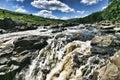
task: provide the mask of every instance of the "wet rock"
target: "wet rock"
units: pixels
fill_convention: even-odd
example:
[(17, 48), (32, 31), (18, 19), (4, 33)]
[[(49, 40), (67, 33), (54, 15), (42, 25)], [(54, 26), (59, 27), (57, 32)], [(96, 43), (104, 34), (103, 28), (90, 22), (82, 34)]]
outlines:
[[(68, 43), (68, 47), (66, 47), (68, 51), (67, 55), (65, 56), (64, 57), (60, 63), (57, 63), (55, 67), (51, 70), (49, 74), (47, 75), (46, 80), (52, 79), (55, 80), (53, 79), (58, 79), (58, 80), (60, 79), (65, 80), (69, 79), (70, 80), (70, 79), (77, 80), (81, 79), (83, 74), (82, 69), (80, 67), (80, 63), (77, 63), (80, 62), (79, 58), (81, 55), (85, 55), (86, 56), (90, 54), (90, 47), (91, 49), (90, 44), (90, 42), (85, 43), (85, 42), (78, 41), (75, 41), (71, 42), (69, 45)], [(73, 48), (71, 50), (71, 47), (75, 47)], [(82, 46), (82, 50), (81, 48)], [(76, 62), (77, 60), (78, 62)]]
[(25, 67), (29, 65), (27, 64), (30, 64), (31, 60), (37, 55), (38, 51), (39, 50), (43, 48), (48, 44), (47, 41), (47, 39), (50, 37), (44, 36), (34, 36), (30, 35), (32, 36), (21, 37), (17, 39), (16, 38), (14, 42), (13, 40), (13, 44), (8, 42), (9, 43), (3, 44), (5, 43), (1, 43), (1, 46), (5, 45), (0, 50), (0, 79), (5, 80), (13, 80), (14, 77), (17, 72), (18, 72)]
[(114, 56), (110, 57), (111, 61), (116, 65), (117, 65), (119, 69), (120, 67), (120, 59), (119, 61), (120, 57), (120, 50), (117, 52), (116, 53)]
[(13, 19), (7, 18), (2, 19), (4, 20), (0, 20), (0, 24), (1, 22), (0, 27), (2, 29), (6, 29), (4, 30), (9, 29), (14, 29), (12, 28), (16, 25), (15, 24), (12, 20)]
[(105, 29), (112, 29), (116, 26), (115, 25), (111, 25), (109, 26), (103, 26), (100, 28)]
[(99, 54), (107, 54), (111, 55), (117, 51), (118, 49), (119, 51), (120, 40), (116, 38), (114, 37), (116, 36), (112, 36), (108, 35), (109, 36), (96, 36), (93, 38), (91, 43), (92, 47), (91, 49), (92, 53)]
[[(86, 42), (78, 41), (74, 41), (68, 44), (65, 48), (67, 48), (64, 50), (66, 50), (71, 47), (73, 43), (73, 45), (75, 44), (79, 46), (76, 47), (71, 51), (67, 53), (62, 53), (62, 50), (61, 52), (55, 51), (59, 49), (56, 48), (58, 48), (62, 45), (64, 44), (59, 44), (61, 42), (57, 40), (58, 44), (55, 44), (54, 43), (55, 41), (51, 43), (39, 52), (39, 54), (37, 58), (36, 57), (32, 64), (33, 65), (35, 66), (30, 66), (28, 70), (24, 73), (18, 75), (20, 76), (24, 75), (25, 76), (20, 79), (24, 79), (35, 80), (33, 79), (40, 80), (38, 79), (43, 80), (51, 80), (58, 79), (58, 80), (60, 79), (65, 80), (70, 79), (68, 80), (72, 79), (77, 80), (81, 79), (83, 74), (84, 74), (84, 71), (82, 69), (85, 67), (81, 68), (82, 64), (83, 65), (87, 66), (86, 63), (89, 56), (87, 55), (90, 55), (90, 50), (91, 46), (90, 45), (90, 41)], [(31, 69), (32, 67), (32, 71), (31, 73)], [(18, 79), (20, 78), (15, 78)], [(87, 73), (86, 75), (88, 75)], [(37, 76), (38, 75), (40, 76)]]
[(112, 29), (108, 29), (110, 30), (101, 30), (102, 33), (106, 34), (110, 34), (111, 32), (113, 35), (116, 31)]
[(115, 35), (117, 37), (120, 39), (120, 33), (118, 32), (116, 32)]
[(116, 31), (114, 28), (118, 27), (115, 25), (116, 24), (110, 21), (102, 21), (98, 23), (96, 24), (98, 24), (97, 27), (101, 30), (102, 34), (114, 34)]
[(107, 20), (105, 20), (98, 23), (99, 24), (104, 26), (108, 26), (112, 24), (112, 22)]
[(19, 24), (16, 26), (14, 27), (19, 31), (32, 30), (37, 29), (37, 25), (36, 25), (29, 23), (24, 23), (20, 24), (19, 26)]
[(100, 47), (109, 47), (113, 42), (113, 37), (111, 36), (95, 36), (92, 40), (91, 45), (94, 45)]
[(47, 44), (46, 40), (50, 37), (44, 36), (28, 36), (26, 37), (22, 37), (18, 39), (15, 41), (14, 42), (15, 48), (18, 49), (23, 49), (21, 48), (26, 49), (40, 49), (46, 46)]
[(86, 41), (90, 40), (95, 36), (93, 35), (88, 35), (90, 34), (86, 35), (81, 33), (75, 33), (72, 35), (67, 37), (67, 41), (70, 42), (75, 40)]
[(120, 41), (120, 40), (119, 36), (115, 35), (107, 35), (105, 36), (95, 36), (92, 40), (92, 45), (95, 45), (100, 47), (104, 47), (115, 46), (119, 46), (120, 44), (119, 45)]
[(0, 58), (0, 65), (6, 64), (8, 61), (8, 59), (4, 57), (5, 58)]
[(3, 29), (0, 29), (0, 34), (3, 34), (7, 32)]
[(54, 29), (53, 28), (52, 33), (56, 33), (61, 32), (67, 29), (63, 28), (57, 28), (59, 29)]
[(114, 28), (115, 33), (116, 32), (120, 32), (120, 28)]
[(106, 65), (99, 69), (94, 72), (94, 79), (92, 80), (120, 80), (120, 69), (119, 71), (120, 65), (120, 59), (119, 61), (120, 57), (120, 51), (118, 51), (114, 56), (110, 57), (111, 58), (107, 61)]
[[(36, 35), (31, 35), (31, 33), (27, 32), (29, 36), (21, 34), (18, 35), (17, 33), (15, 34), (8, 36), (9, 39), (4, 39), (0, 41), (0, 79), (5, 80), (16, 80), (96, 80), (100, 76), (104, 77), (103, 80), (107, 80), (106, 76), (109, 72), (111, 76), (111, 69), (115, 68), (115, 71), (113, 71), (112, 77), (117, 77), (116, 80), (119, 80), (118, 75), (119, 71), (118, 71), (120, 67), (118, 67), (120, 62), (118, 61), (119, 59), (117, 54), (115, 58), (109, 56), (113, 56), (116, 51), (120, 49), (120, 40), (115, 34), (115, 36), (111, 36), (107, 35), (101, 36), (97, 33), (100, 31), (95, 28), (91, 27), (91, 23), (85, 26), (87, 27), (81, 28), (76, 26), (74, 27), (68, 27), (70, 28), (64, 27), (68, 30), (65, 31), (57, 29), (57, 26), (51, 28), (50, 30), (48, 29), (44, 29), (44, 27), (37, 29), (38, 33), (42, 33), (40, 34), (44, 36)], [(103, 70), (102, 68), (107, 65), (107, 67), (110, 67), (107, 72), (106, 71), (104, 76), (103, 71), (104, 73), (106, 66)], [(45, 32), (45, 34), (49, 34), (53, 37), (52, 38), (48, 36), (43, 35)], [(20, 25), (19, 24), (18, 29), (19, 29), (19, 26), (24, 26), (22, 30), (26, 29), (26, 26)], [(52, 31), (51, 29), (55, 29), (53, 31), (55, 30), (55, 33), (50, 31)], [(31, 27), (32, 23), (27, 26)], [(17, 35), (17, 39), (15, 39), (15, 36)], [(106, 59), (108, 59), (108, 61), (106, 64)], [(95, 36), (95, 35), (99, 35), (100, 36)]]
[(73, 43), (69, 44), (66, 50), (67, 53), (70, 53), (71, 52), (78, 47), (80, 47), (80, 44), (77, 42), (71, 42)]
[(114, 48), (109, 47), (105, 48), (94, 46), (92, 46), (91, 51), (91, 52), (95, 54), (106, 55), (106, 54), (111, 55), (115, 52)]
[(0, 57), (4, 57), (9, 56), (12, 54), (14, 47), (13, 49), (13, 45), (9, 45), (11, 44), (7, 45), (3, 48), (1, 49), (0, 50), (1, 50), (0, 53)]
[[(3, 33), (8, 33), (8, 32), (24, 31), (24, 30), (33, 30), (33, 29), (37, 29), (38, 28), (38, 26), (34, 24), (31, 24), (31, 23), (24, 23), (16, 19), (6, 18), (0, 20), (0, 29), (4, 29), (4, 30), (0, 30), (0, 32), (2, 35)], [(5, 30), (5, 31), (4, 31)]]

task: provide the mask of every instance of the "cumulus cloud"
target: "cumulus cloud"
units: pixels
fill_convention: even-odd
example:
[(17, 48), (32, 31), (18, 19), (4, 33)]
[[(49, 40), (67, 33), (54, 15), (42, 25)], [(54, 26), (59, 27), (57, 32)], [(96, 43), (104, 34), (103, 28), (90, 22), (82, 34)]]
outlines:
[(103, 1), (101, 0), (81, 0), (81, 3), (89, 5), (97, 4), (99, 1)]
[(15, 0), (19, 2), (24, 2), (24, 0)]
[(0, 9), (4, 9), (6, 8), (0, 7)]
[(107, 6), (103, 6), (102, 9), (103, 10), (107, 8)]
[(44, 10), (43, 10), (39, 11), (39, 12), (34, 14), (34, 15), (41, 16), (47, 18), (58, 19), (57, 17), (52, 14), (52, 11)]
[(67, 20), (71, 18), (69, 17), (65, 17), (65, 16), (59, 19), (63, 20)]
[(20, 7), (15, 10), (17, 12), (23, 13), (27, 13), (27, 10), (24, 9)]
[(86, 12), (84, 11), (75, 11), (79, 14), (84, 14)]
[(29, 12), (25, 9), (24, 10), (24, 6), (15, 5), (11, 7), (14, 8), (16, 12), (25, 13)]
[(31, 2), (31, 6), (32, 5), (37, 8), (45, 9), (54, 10), (59, 10), (63, 12), (74, 12), (74, 9), (70, 8), (69, 6), (64, 3), (61, 2), (57, 0), (33, 0), (35, 1)]
[(11, 7), (16, 9), (20, 8), (24, 8), (24, 6), (15, 5)]
[(89, 15), (86, 14), (85, 15), (79, 16), (75, 16), (72, 18), (82, 18)]

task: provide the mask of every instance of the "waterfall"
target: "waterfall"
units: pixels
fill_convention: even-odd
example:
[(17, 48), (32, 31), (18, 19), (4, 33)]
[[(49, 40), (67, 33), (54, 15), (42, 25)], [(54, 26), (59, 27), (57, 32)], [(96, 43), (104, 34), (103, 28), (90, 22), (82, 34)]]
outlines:
[[(97, 59), (100, 64), (104, 64), (104, 59), (101, 58), (97, 55), (91, 55), (91, 50), (90, 52), (91, 46), (91, 41), (81, 41), (79, 40), (81, 37), (76, 40), (73, 40), (75, 35), (78, 34), (85, 33), (81, 31), (83, 30), (78, 30), (79, 27), (78, 27), (71, 28), (67, 28), (67, 30), (62, 32), (56, 33), (53, 34), (49, 31), (53, 36), (53, 38), (48, 40), (48, 45), (44, 48), (40, 50), (37, 57), (33, 60), (32, 61), (30, 66), (29, 64), (29, 67), (22, 70), (21, 71), (21, 72), (16, 75), (15, 80), (83, 80), (84, 78), (87, 80), (92, 80), (91, 77), (93, 74), (93, 70), (94, 70), (101, 66), (100, 65), (93, 62)], [(86, 33), (86, 30), (85, 31)], [(90, 35), (90, 32), (89, 33)]]

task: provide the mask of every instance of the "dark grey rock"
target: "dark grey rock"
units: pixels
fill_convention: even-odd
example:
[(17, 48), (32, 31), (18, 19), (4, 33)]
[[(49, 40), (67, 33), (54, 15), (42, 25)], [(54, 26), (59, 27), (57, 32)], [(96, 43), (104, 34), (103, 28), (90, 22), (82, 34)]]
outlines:
[(1, 47), (0, 54), (0, 80), (2, 79), (3, 80), (13, 80), (14, 77), (17, 72), (18, 72), (25, 67), (29, 65), (27, 64), (30, 64), (31, 60), (36, 57), (38, 53), (37, 51), (42, 49), (43, 48), (48, 44), (47, 41), (49, 37), (47, 36), (27, 36), (25, 37), (21, 37), (17, 39), (13, 42), (13, 44), (6, 45), (6, 47), (2, 48)]

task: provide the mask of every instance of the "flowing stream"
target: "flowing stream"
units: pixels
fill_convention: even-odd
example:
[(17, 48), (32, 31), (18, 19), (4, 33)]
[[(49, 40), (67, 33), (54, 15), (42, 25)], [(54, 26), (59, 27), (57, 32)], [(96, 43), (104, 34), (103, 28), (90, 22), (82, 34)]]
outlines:
[[(91, 41), (88, 39), (91, 38), (96, 35), (100, 35), (100, 33), (97, 29), (93, 28), (92, 29), (88, 29), (83, 25), (78, 25), (80, 26), (68, 27), (61, 31), (57, 29), (38, 28), (37, 30), (26, 31), (24, 32), (12, 33), (8, 36), (7, 37), (10, 38), (12, 37), (13, 40), (15, 34), (18, 37), (22, 35), (43, 35), (43, 36), (46, 35), (53, 37), (49, 39), (48, 40), (48, 45), (44, 48), (40, 50), (37, 57), (33, 60), (32, 59), (31, 65), (28, 66), (28, 67), (21, 70), (20, 73), (17, 73), (15, 79), (13, 80), (92, 80), (93, 72), (94, 70), (98, 68), (102, 65), (104, 64), (104, 59), (98, 55), (92, 55), (90, 50), (91, 48)], [(6, 34), (1, 36), (0, 37), (1, 39), (6, 36)]]

